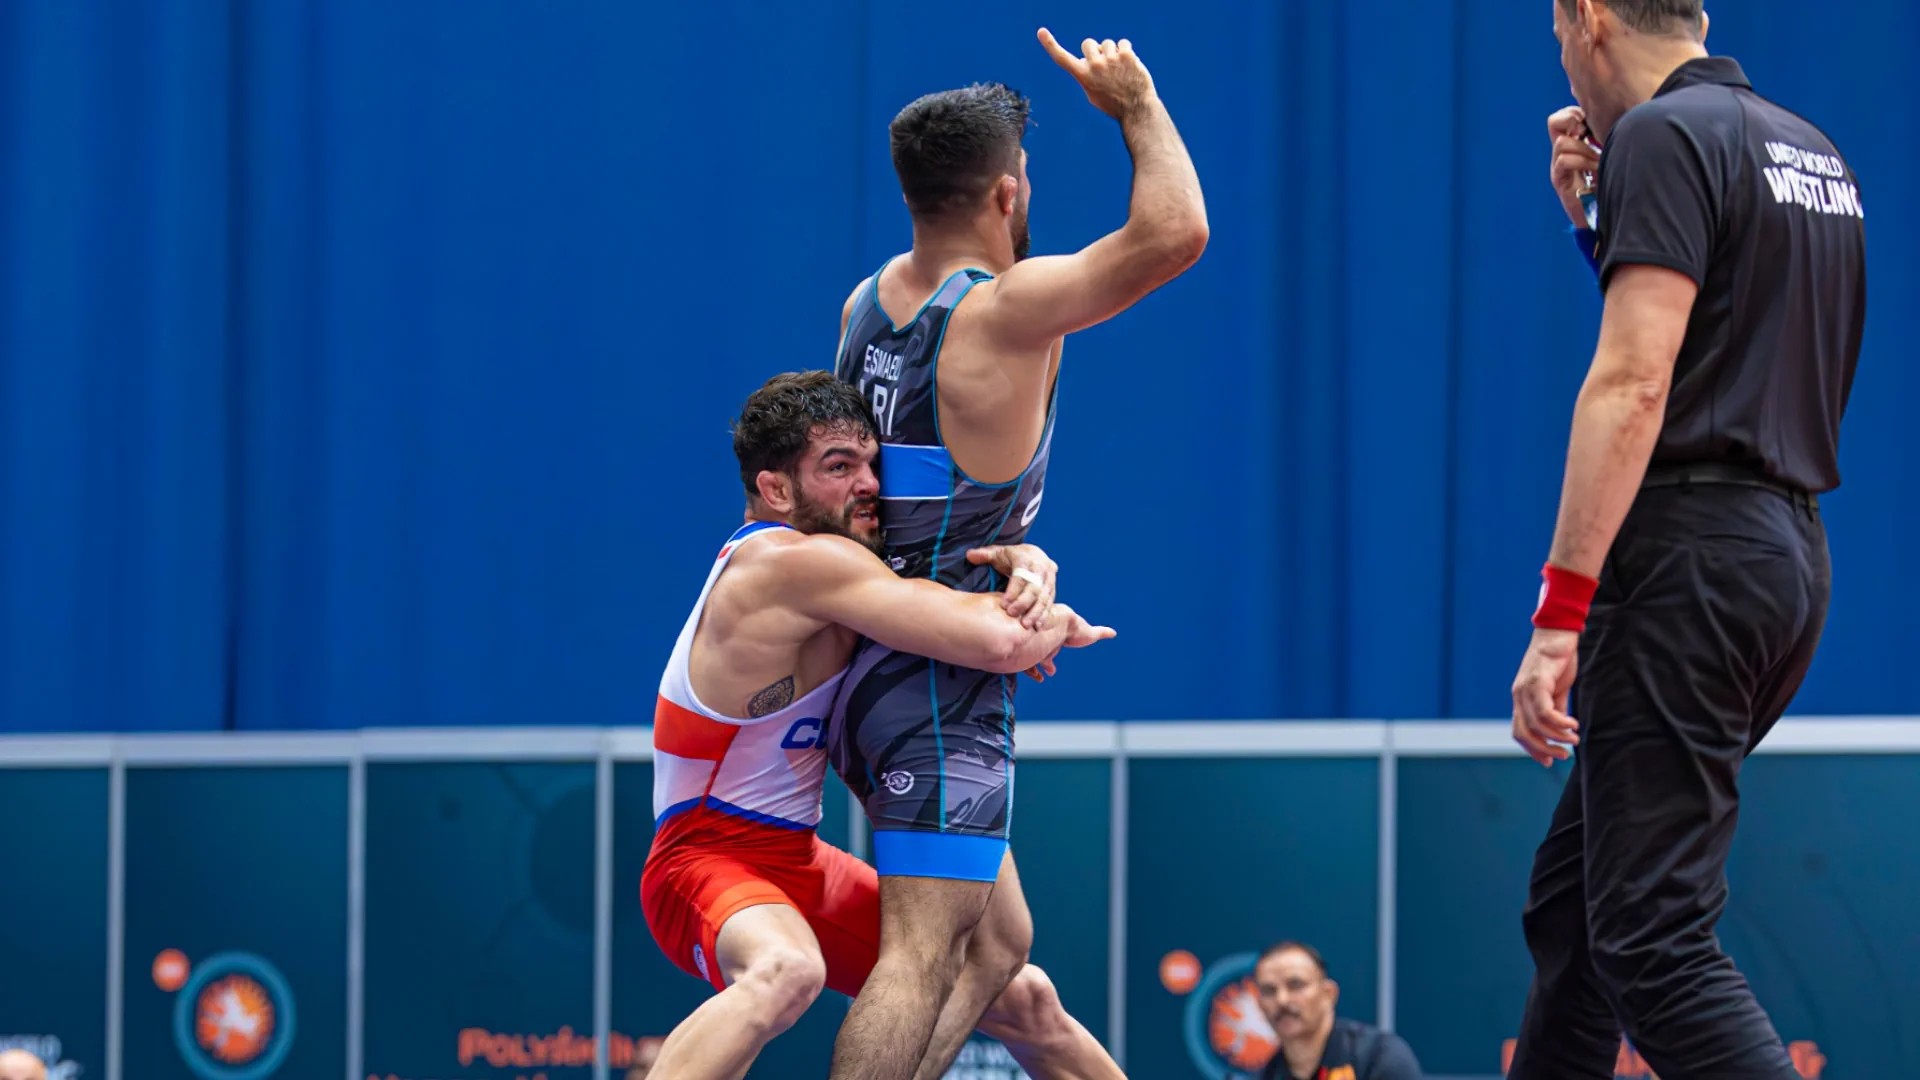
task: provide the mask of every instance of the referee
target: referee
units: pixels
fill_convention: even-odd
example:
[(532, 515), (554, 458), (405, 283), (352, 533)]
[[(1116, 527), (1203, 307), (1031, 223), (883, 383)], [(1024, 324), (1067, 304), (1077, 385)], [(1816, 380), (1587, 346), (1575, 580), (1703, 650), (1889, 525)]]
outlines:
[(1724, 870), (1736, 822), (1740, 765), (1788, 707), (1813, 657), (1828, 607), (1831, 567), (1816, 495), (1838, 487), (1837, 440), (1860, 345), (1865, 304), (1864, 217), (1856, 177), (1817, 127), (1755, 93), (1736, 61), (1707, 55), (1701, 0), (1554, 0), (1562, 59), (1590, 137), (1601, 145), (1590, 251), (1606, 301), (1596, 351), (1575, 407), (1560, 507), (1530, 644), (1513, 685), (1513, 737), (1544, 766), (1578, 746), (1575, 766), (1534, 861), (1523, 925), (1536, 968), (1509, 1077), (1513, 1080), (1610, 1079), (1623, 1030), (1657, 1075), (1694, 1080), (1796, 1077), (1773, 1025), (1713, 933), (1729, 892)]

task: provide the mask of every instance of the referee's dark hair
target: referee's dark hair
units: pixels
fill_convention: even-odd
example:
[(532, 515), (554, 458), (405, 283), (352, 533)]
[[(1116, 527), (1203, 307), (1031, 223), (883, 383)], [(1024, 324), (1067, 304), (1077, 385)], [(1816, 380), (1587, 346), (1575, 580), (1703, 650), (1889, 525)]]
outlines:
[[(1700, 38), (1703, 24), (1704, 0), (1597, 0), (1600, 4), (1610, 10), (1627, 26), (1643, 33)], [(1558, 0), (1563, 9), (1570, 13), (1577, 11), (1577, 0)]]
[(1256, 966), (1272, 956), (1289, 951), (1298, 952), (1310, 959), (1323, 978), (1328, 977), (1328, 969), (1323, 957), (1318, 950), (1307, 944), (1291, 940), (1284, 940), (1271, 945), (1265, 949), (1256, 960)]

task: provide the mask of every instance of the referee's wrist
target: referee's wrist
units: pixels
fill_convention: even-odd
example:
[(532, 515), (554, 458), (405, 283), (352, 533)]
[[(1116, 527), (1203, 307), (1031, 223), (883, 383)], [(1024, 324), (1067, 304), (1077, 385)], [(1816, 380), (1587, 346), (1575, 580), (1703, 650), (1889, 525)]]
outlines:
[(1580, 632), (1584, 630), (1592, 601), (1599, 584), (1597, 579), (1550, 563), (1541, 568), (1542, 584), (1532, 621), (1535, 628)]

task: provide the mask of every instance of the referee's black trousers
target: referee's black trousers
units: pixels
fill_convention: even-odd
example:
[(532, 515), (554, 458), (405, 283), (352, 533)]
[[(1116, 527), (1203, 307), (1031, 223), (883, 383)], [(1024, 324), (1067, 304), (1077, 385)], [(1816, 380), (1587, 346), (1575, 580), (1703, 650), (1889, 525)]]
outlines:
[(1714, 929), (1728, 897), (1726, 866), (1738, 812), (1737, 780), (1743, 761), (1786, 710), (1812, 660), (1827, 611), (1831, 582), (1826, 536), (1814, 500), (1751, 485), (1700, 483), (1642, 489), (1607, 558), (1580, 651), (1571, 709), (1582, 735), (1571, 775), (1534, 862), (1523, 926), (1535, 967), (1509, 1080), (1611, 1080), (1623, 1031), (1654, 1072), (1671, 1080), (1784, 1080), (1798, 1076), (1772, 1023), (1719, 943)]

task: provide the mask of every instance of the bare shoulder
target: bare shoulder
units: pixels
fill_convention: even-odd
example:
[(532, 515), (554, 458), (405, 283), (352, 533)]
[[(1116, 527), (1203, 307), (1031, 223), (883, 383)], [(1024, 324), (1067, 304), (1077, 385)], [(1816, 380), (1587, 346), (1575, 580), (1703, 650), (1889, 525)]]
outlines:
[(842, 594), (843, 588), (884, 567), (868, 550), (850, 539), (829, 534), (805, 534), (789, 529), (767, 530), (735, 551), (709, 597), (710, 607), (724, 623), (729, 617), (750, 620), (757, 633), (787, 640), (795, 633), (806, 636), (830, 621), (819, 614), (823, 601)]
[(757, 543), (741, 549), (734, 557), (735, 563), (744, 563), (758, 587), (786, 594), (792, 589), (826, 584), (885, 567), (869, 550), (851, 539), (830, 533), (807, 534), (788, 529), (771, 531)]
[(1064, 335), (1053, 334), (1050, 328), (1035, 329), (1036, 322), (1044, 325), (1045, 319), (1037, 320), (1028, 296), (1030, 289), (1026, 282), (1038, 275), (1060, 275), (1068, 272), (1061, 267), (1071, 256), (1035, 256), (1011, 267), (1006, 272), (976, 284), (954, 311), (956, 323), (968, 323), (977, 338), (998, 345), (1008, 346), (1012, 352), (1032, 354), (1041, 346), (1054, 344)]
[(860, 298), (875, 282), (874, 276), (869, 276), (859, 282), (849, 294), (843, 304), (841, 327), (841, 332), (843, 336), (850, 322), (852, 313)]
[[(1057, 360), (1064, 336), (1035, 335), (1027, 330), (1017, 304), (1002, 302), (1006, 290), (1010, 287), (1002, 276), (978, 281), (954, 307), (949, 322), (947, 345), (941, 356), (943, 377), (952, 368), (994, 373), (991, 385), (1001, 388), (1003, 376), (1009, 371), (1026, 376), (1045, 368), (1037, 366)], [(1021, 379), (1023, 397), (1031, 388), (1031, 382)]]

